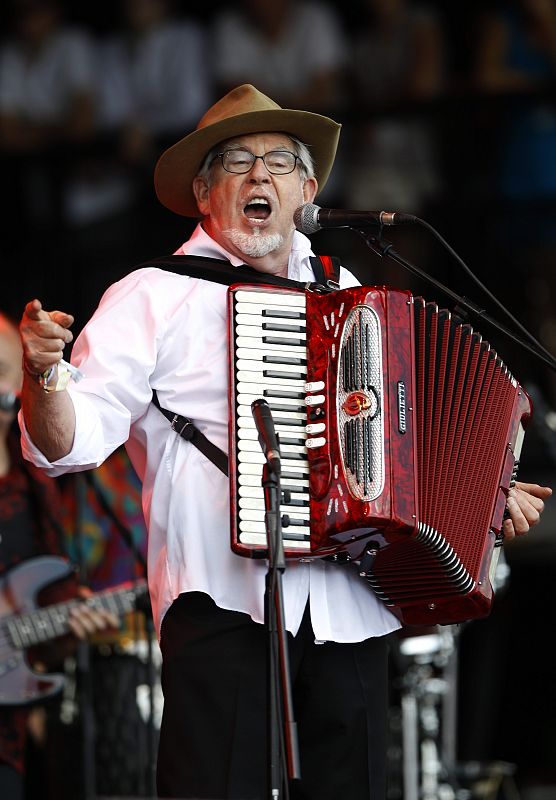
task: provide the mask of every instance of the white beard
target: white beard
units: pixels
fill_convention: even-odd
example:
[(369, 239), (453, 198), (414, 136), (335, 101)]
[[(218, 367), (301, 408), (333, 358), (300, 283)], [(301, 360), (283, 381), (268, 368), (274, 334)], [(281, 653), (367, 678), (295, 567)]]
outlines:
[(236, 229), (222, 230), (222, 234), (231, 241), (234, 246), (242, 253), (247, 256), (254, 258), (262, 258), (281, 247), (284, 241), (284, 237), (279, 233), (263, 235), (257, 228), (252, 234), (244, 233)]

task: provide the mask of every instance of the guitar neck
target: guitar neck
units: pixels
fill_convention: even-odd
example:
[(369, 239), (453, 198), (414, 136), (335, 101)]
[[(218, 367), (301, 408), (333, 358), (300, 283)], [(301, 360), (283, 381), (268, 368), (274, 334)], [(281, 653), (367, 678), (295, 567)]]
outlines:
[(19, 650), (42, 643), (66, 634), (70, 631), (69, 622), (71, 610), (76, 606), (84, 604), (93, 609), (109, 611), (119, 617), (135, 609), (137, 599), (147, 593), (147, 586), (146, 581), (140, 580), (136, 582), (97, 593), (84, 600), (71, 600), (37, 609), (27, 613), (11, 616), (4, 619), (4, 623), (11, 639), (12, 645)]

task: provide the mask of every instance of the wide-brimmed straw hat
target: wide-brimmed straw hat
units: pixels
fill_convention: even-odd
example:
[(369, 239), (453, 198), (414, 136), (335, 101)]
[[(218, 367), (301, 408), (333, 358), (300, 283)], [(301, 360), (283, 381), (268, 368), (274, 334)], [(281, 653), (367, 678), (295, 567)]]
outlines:
[(223, 97), (206, 112), (195, 130), (165, 151), (156, 165), (154, 179), (157, 196), (163, 205), (180, 215), (194, 217), (201, 217), (192, 188), (192, 182), (208, 152), (217, 144), (233, 137), (252, 133), (271, 132), (291, 134), (308, 146), (315, 164), (315, 174), (320, 190), (324, 187), (333, 165), (341, 126), (330, 118), (310, 112), (280, 108), (278, 104), (249, 84), (245, 84), (236, 88)]

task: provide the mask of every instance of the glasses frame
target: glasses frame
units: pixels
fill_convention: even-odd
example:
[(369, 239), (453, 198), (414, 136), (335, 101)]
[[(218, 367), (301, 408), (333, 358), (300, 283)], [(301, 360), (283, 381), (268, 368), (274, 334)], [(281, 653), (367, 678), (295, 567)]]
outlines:
[[(231, 148), (215, 155), (213, 161), (220, 159), (223, 169), (230, 174), (246, 174), (252, 169), (255, 164), (257, 159), (261, 159), (268, 172), (273, 175), (285, 175), (293, 173), (296, 169), (297, 163), (301, 157), (289, 150), (277, 148), (267, 152), (262, 155), (256, 155), (247, 149), (239, 148)], [(234, 171), (226, 168), (224, 164), (224, 156), (231, 152), (240, 152), (248, 154), (253, 159), (248, 169), (241, 171)], [(266, 157), (273, 153), (286, 153), (293, 156), (294, 160), (292, 169), (285, 172), (277, 172), (270, 169), (266, 162)]]

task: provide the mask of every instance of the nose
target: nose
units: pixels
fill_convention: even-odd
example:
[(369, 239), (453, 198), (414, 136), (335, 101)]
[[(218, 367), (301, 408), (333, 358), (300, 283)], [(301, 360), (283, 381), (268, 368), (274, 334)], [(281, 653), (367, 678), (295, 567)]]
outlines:
[(270, 174), (266, 167), (262, 158), (259, 155), (255, 160), (248, 174), (250, 182), (271, 182)]

